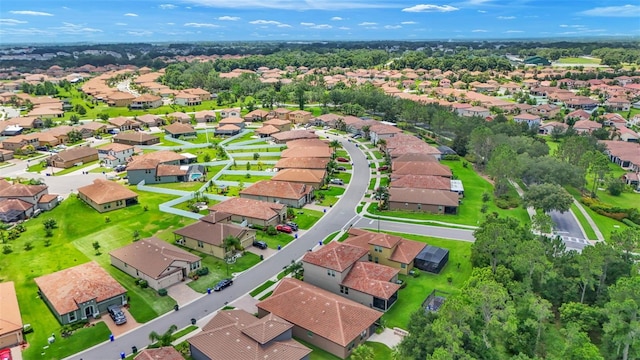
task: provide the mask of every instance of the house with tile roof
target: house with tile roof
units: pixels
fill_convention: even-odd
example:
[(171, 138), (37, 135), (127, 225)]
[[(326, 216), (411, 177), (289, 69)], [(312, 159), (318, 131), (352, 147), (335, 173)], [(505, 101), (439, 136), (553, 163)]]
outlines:
[(47, 158), (47, 165), (59, 168), (69, 168), (75, 166), (78, 164), (84, 164), (99, 160), (98, 149), (87, 146), (79, 146), (77, 147), (69, 148), (55, 154)]
[(124, 131), (138, 129), (140, 128), (141, 123), (136, 120), (132, 118), (122, 117), (116, 117), (114, 118), (110, 118), (107, 122), (121, 131)]
[(416, 188), (389, 188), (389, 210), (399, 210), (423, 212), (438, 214), (457, 214), (458, 209), (460, 202), (458, 193), (447, 190)]
[(137, 279), (143, 279), (147, 281), (149, 286), (155, 290), (164, 289), (174, 284), (184, 281), (191, 272), (195, 271), (201, 267), (201, 258), (189, 252), (155, 237), (151, 237), (137, 241), (123, 247), (114, 250), (109, 253), (111, 265)]
[(434, 161), (409, 161), (405, 162), (392, 162), (392, 178), (397, 176), (406, 175), (424, 175), (439, 176), (447, 178), (452, 178), (452, 174), (451, 169), (446, 166)]
[(256, 200), (286, 204), (288, 207), (301, 208), (312, 201), (313, 197), (313, 188), (304, 183), (300, 183), (285, 181), (277, 181), (265, 180), (257, 182), (242, 190), (239, 194), (241, 198), (247, 198)]
[(360, 229), (350, 228), (348, 232), (350, 236), (342, 243), (360, 247), (368, 251), (368, 258), (371, 262), (385, 265), (399, 270), (401, 274), (407, 275), (414, 266), (414, 259), (424, 248), (426, 244), (421, 242), (405, 239), (401, 237), (389, 234), (372, 232)]
[(108, 167), (113, 168), (117, 166), (126, 164), (129, 159), (133, 156), (135, 152), (135, 148), (133, 146), (124, 144), (116, 143), (110, 143), (106, 145), (98, 148), (98, 157), (100, 161), (104, 166)]
[(386, 311), (396, 302), (400, 286), (396, 283), (399, 269), (368, 261), (369, 253), (368, 249), (344, 243), (331, 242), (325, 246), (321, 247), (315, 251), (306, 253), (302, 260), (306, 282), (380, 311)]
[(79, 265), (46, 275), (34, 278), (34, 280), (38, 287), (38, 294), (50, 309), (58, 321), (63, 325), (90, 318), (94, 318), (98, 315), (106, 313), (109, 305), (117, 305), (121, 306), (127, 303), (126, 289), (112, 277), (95, 260), (87, 263)]
[(147, 109), (156, 108), (162, 106), (162, 98), (159, 96), (151, 94), (142, 94), (131, 101), (131, 104), (128, 106), (132, 109)]
[(273, 182), (287, 182), (306, 185), (305, 191), (307, 190), (311, 191), (314, 189), (320, 189), (325, 182), (327, 172), (323, 169), (298, 169), (291, 168), (278, 171), (271, 179)]
[(262, 109), (257, 109), (248, 113), (243, 117), (245, 121), (250, 122), (261, 122), (266, 120), (268, 115), (270, 113)]
[(124, 186), (113, 181), (102, 179), (95, 179), (92, 184), (78, 188), (78, 198), (84, 201), (90, 206), (100, 213), (111, 211), (127, 207), (138, 203), (138, 194)]
[(292, 168), (297, 169), (314, 169), (325, 170), (330, 159), (324, 158), (300, 157), (292, 157), (290, 158), (281, 158), (273, 167), (281, 170), (284, 169), (288, 169)]
[(257, 304), (259, 317), (263, 317), (273, 314), (293, 324), (292, 333), (294, 338), (299, 338), (328, 352), (342, 359), (346, 359), (357, 346), (365, 342), (375, 332), (376, 324), (383, 313), (310, 284), (291, 278), (284, 278), (279, 283), (270, 297)]
[(133, 157), (127, 166), (127, 174), (130, 184), (137, 184), (144, 180), (146, 184), (179, 182), (189, 180), (188, 173), (198, 165), (187, 165), (188, 159), (184, 156), (171, 151), (164, 150), (145, 154)]
[(271, 135), (272, 137), (277, 144), (284, 144), (291, 140), (302, 139), (316, 139), (320, 137), (312, 131), (306, 130), (290, 130), (288, 131), (283, 131), (279, 133)]
[(13, 282), (9, 281), (7, 282), (0, 282), (0, 349), (11, 347), (24, 343), (23, 330), (23, 325), (19, 306), (14, 284)]
[(255, 133), (261, 137), (269, 137), (274, 134), (280, 132), (280, 130), (274, 126), (270, 125), (267, 125), (263, 124), (263, 126), (255, 130)]
[(121, 132), (113, 137), (113, 142), (130, 145), (149, 145), (158, 144), (160, 141), (159, 137), (149, 134), (142, 132), (127, 132), (123, 133)]
[(311, 112), (303, 110), (296, 110), (288, 113), (288, 115), (287, 120), (291, 121), (294, 124), (307, 124), (312, 119), (313, 115)]
[(276, 118), (265, 121), (263, 124), (263, 126), (271, 125), (278, 129), (281, 132), (287, 131), (291, 130), (291, 121), (287, 120), (282, 120)]
[(199, 221), (174, 231), (175, 242), (180, 245), (192, 249), (223, 259), (227, 255), (224, 246), (224, 239), (230, 236), (236, 238), (244, 249), (252, 245), (256, 237), (256, 230), (235, 224), (231, 222), (232, 215), (224, 212), (215, 212), (199, 219)]
[(327, 144), (323, 144), (320, 146), (302, 146), (284, 149), (281, 153), (281, 158), (301, 157), (310, 158), (322, 158), (329, 159), (333, 156), (333, 151)]
[(145, 115), (137, 116), (135, 119), (142, 124), (146, 125), (148, 127), (157, 127), (163, 125), (164, 121), (163, 118), (157, 115), (153, 114), (143, 114)]
[(260, 319), (241, 309), (220, 311), (203, 327), (201, 332), (187, 340), (189, 344), (191, 357), (195, 360), (262, 360), (267, 359), (290, 360), (308, 360), (311, 350), (293, 339), (293, 324), (273, 314), (268, 314)]
[(166, 347), (154, 348), (150, 348), (144, 349), (137, 353), (133, 359), (136, 360), (184, 360), (184, 358), (174, 347), (170, 346), (164, 346)]
[(274, 226), (286, 220), (287, 205), (283, 204), (273, 203), (250, 199), (234, 197), (209, 207), (210, 212), (223, 212), (231, 214), (231, 220), (235, 222), (264, 226)]
[(197, 132), (190, 124), (186, 123), (179, 122), (175, 122), (171, 124), (164, 127), (164, 132), (174, 138), (193, 138), (197, 136)]

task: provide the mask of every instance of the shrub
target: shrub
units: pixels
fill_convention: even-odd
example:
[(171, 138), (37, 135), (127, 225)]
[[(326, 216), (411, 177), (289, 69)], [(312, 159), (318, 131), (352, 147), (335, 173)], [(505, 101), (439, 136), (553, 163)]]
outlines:
[(271, 225), (267, 228), (266, 233), (271, 236), (274, 236), (278, 234), (278, 232), (275, 227)]
[(619, 196), (624, 190), (626, 185), (625, 184), (621, 179), (612, 179), (608, 184), (607, 189), (610, 195), (615, 196)]
[(441, 158), (444, 160), (454, 161), (458, 161), (460, 160), (460, 156), (456, 154), (447, 154), (449, 155), (445, 155)]
[(168, 292), (166, 289), (162, 288), (157, 291), (157, 292), (159, 296), (167, 296)]
[(138, 279), (137, 283), (142, 289), (143, 287), (143, 289), (148, 287), (148, 281), (147, 281), (143, 279)]
[(10, 245), (4, 245), (3, 248), (3, 254), (9, 254), (13, 251)]
[(640, 226), (639, 224), (637, 224), (629, 219), (627, 218), (623, 219), (622, 218), (622, 222), (630, 227), (632, 227), (639, 228)]
[(196, 271), (196, 274), (199, 276), (204, 276), (209, 274), (209, 270), (208, 267), (202, 267)]

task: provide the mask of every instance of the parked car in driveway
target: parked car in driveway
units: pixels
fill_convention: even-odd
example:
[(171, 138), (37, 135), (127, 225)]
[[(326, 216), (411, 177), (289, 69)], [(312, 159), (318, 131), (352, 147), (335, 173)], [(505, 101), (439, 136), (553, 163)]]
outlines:
[(282, 225), (280, 224), (276, 226), (276, 230), (282, 232), (287, 233), (291, 233), (293, 232), (292, 228), (286, 225)]
[(261, 249), (267, 249), (268, 246), (266, 242), (262, 241), (256, 241), (258, 240), (254, 241), (253, 242), (253, 246), (258, 248)]
[(337, 185), (344, 185), (344, 183), (342, 179), (339, 179), (335, 178), (328, 181), (332, 184)]
[(220, 281), (214, 286), (213, 290), (217, 292), (222, 290), (227, 287), (231, 286), (233, 284), (233, 280), (229, 279), (224, 279)]
[(346, 158), (342, 157), (337, 157), (336, 160), (338, 162), (344, 162), (346, 163), (350, 161)]
[(380, 166), (378, 169), (378, 171), (385, 171), (389, 170), (389, 166), (385, 166), (387, 165), (383, 166)]
[(336, 167), (336, 170), (339, 171), (345, 171), (347, 170), (346, 167), (343, 166), (340, 166)]
[(122, 310), (118, 305), (110, 305), (108, 308), (108, 312), (110, 316), (113, 320), (116, 325), (121, 325), (126, 323), (127, 321), (126, 316)]
[(293, 231), (298, 231), (299, 229), (298, 224), (294, 222), (286, 222), (286, 224), (285, 225), (290, 227)]

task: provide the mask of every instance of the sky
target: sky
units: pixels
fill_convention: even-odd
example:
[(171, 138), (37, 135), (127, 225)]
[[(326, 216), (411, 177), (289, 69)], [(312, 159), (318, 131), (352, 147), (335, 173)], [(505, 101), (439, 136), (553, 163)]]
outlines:
[(27, 0), (13, 1), (1, 0), (0, 5), (0, 45), (13, 43), (148, 42), (298, 40), (303, 41), (330, 40), (421, 40), (440, 39), (463, 40), (488, 39), (579, 38), (605, 36), (609, 37), (640, 36), (640, 0), (463, 0), (459, 1), (405, 0), (175, 0), (118, 0), (110, 1), (88, 0)]

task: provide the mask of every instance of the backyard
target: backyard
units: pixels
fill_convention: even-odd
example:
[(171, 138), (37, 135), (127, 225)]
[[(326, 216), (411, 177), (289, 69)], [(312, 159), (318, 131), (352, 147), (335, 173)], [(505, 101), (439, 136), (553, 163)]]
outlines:
[[(25, 352), (25, 358), (39, 358), (40, 349), (47, 344), (47, 338), (53, 333), (59, 334), (60, 325), (43, 301), (36, 296), (38, 290), (34, 278), (94, 260), (99, 263), (127, 288), (131, 301), (131, 312), (138, 322), (145, 322), (171, 309), (174, 303), (172, 299), (159, 297), (154, 291), (146, 291), (133, 285), (133, 279), (109, 265), (109, 251), (129, 243), (133, 240), (133, 234), (136, 230), (141, 238), (151, 236), (161, 229), (182, 227), (194, 221), (178, 217), (166, 216), (157, 210), (159, 204), (171, 200), (170, 196), (146, 193), (141, 193), (139, 197), (140, 204), (104, 214), (99, 213), (74, 196), (64, 201), (56, 208), (24, 223), (27, 230), (17, 239), (8, 241), (6, 245), (12, 252), (3, 255), (4, 259), (0, 271), (1, 281), (14, 281), (24, 323), (30, 323), (35, 331), (27, 337), (31, 345)], [(46, 238), (43, 223), (47, 219), (55, 219), (58, 224), (51, 237)], [(86, 343), (74, 342), (68, 354), (81, 350)], [(95, 255), (94, 242), (99, 242), (101, 255)], [(105, 337), (96, 338), (94, 334), (86, 336), (97, 342), (104, 341)], [(99, 329), (95, 327), (85, 330), (90, 333)]]

